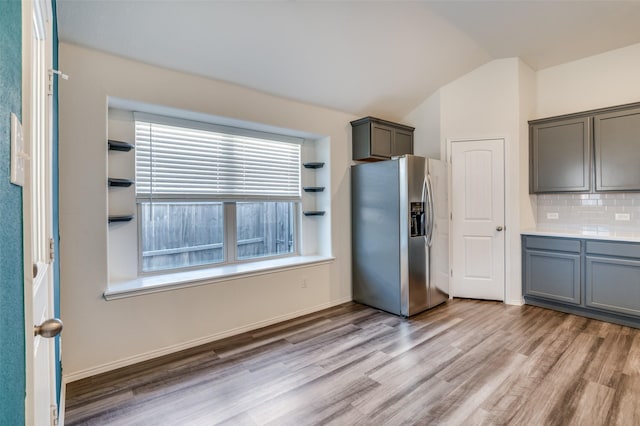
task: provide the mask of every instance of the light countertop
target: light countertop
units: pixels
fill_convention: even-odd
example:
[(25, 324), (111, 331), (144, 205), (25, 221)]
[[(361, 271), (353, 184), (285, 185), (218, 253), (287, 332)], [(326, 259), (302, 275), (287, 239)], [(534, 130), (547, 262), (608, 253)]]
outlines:
[(555, 237), (590, 239), (595, 239), (617, 241), (640, 242), (640, 229), (636, 232), (628, 231), (616, 231), (604, 227), (592, 226), (575, 227), (559, 228), (545, 227), (539, 227), (528, 229), (521, 231), (521, 235), (529, 235)]

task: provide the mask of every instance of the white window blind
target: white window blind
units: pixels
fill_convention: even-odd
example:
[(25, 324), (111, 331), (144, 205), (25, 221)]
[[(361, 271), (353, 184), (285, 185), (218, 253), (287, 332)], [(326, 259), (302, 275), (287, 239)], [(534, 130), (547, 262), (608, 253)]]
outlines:
[(265, 199), (300, 200), (300, 144), (250, 136), (135, 120), (136, 157), (136, 194), (138, 199), (165, 199), (188, 198), (224, 199)]

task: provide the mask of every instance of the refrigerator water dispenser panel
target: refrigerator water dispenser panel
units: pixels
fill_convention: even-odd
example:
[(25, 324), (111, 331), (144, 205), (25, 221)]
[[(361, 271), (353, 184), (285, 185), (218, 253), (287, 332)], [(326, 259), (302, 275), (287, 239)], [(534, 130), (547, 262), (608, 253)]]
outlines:
[(410, 205), (411, 218), (410, 223), (410, 236), (412, 237), (425, 236), (425, 221), (424, 202), (411, 202)]

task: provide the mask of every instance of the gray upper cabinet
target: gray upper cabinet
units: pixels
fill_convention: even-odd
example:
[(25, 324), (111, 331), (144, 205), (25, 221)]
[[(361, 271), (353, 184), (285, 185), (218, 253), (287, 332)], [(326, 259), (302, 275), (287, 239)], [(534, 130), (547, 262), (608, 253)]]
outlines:
[(591, 186), (590, 167), (590, 148), (591, 144), (590, 131), (590, 117), (581, 118), (565, 119), (530, 125), (530, 132), (530, 167), (530, 192), (536, 193), (555, 192), (576, 192), (589, 191)]
[(530, 121), (530, 193), (633, 191), (640, 191), (640, 110), (640, 103), (637, 103)]
[(366, 117), (352, 122), (352, 150), (353, 160), (382, 160), (389, 159), (394, 156), (413, 153), (413, 136), (414, 128), (412, 127), (390, 122), (372, 117)]
[(625, 110), (595, 115), (594, 122), (595, 166), (596, 178), (595, 191), (640, 191), (640, 108)]

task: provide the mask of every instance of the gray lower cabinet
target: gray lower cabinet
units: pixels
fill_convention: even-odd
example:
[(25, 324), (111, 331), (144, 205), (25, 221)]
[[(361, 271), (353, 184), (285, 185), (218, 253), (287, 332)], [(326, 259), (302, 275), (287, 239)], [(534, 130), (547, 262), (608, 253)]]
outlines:
[(530, 132), (530, 158), (531, 162), (530, 175), (530, 192), (534, 193), (555, 192), (572, 192), (589, 191), (591, 187), (590, 162), (591, 156), (590, 117), (557, 120), (531, 125)]
[(580, 255), (549, 251), (550, 252), (528, 250), (526, 254), (526, 294), (547, 298), (573, 304), (581, 304), (580, 289)]
[(596, 191), (611, 191), (640, 190), (640, 108), (626, 110), (603, 114), (599, 114), (594, 117), (594, 131)]
[(539, 237), (526, 237), (523, 241), (525, 249), (523, 262), (524, 268), (524, 294), (574, 304), (581, 304), (581, 244), (579, 240)]
[(613, 242), (587, 241), (585, 261), (586, 268), (585, 299), (585, 306), (623, 314), (640, 316), (640, 244)]
[(603, 241), (597, 240), (551, 237), (526, 236), (522, 236), (523, 257), (523, 295), (526, 303), (640, 328), (640, 243)]
[(389, 159), (394, 156), (398, 156), (406, 154), (413, 154), (413, 136), (414, 128), (412, 127), (383, 120), (372, 117), (366, 117), (352, 122), (352, 156), (354, 161), (367, 160), (382, 160)]

